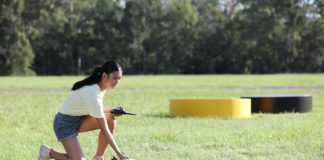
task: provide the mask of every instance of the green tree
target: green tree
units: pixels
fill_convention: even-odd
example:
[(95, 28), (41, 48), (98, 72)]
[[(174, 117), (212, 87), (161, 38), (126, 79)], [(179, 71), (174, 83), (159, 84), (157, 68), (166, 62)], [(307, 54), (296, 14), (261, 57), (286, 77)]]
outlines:
[[(224, 53), (224, 48), (222, 48), (226, 39), (226, 30), (225, 26), (227, 22), (228, 24), (225, 14), (223, 14), (218, 1), (197, 0), (192, 4), (197, 8), (199, 15), (199, 20), (197, 26), (198, 37), (195, 41), (195, 46), (193, 52), (193, 59), (191, 63), (193, 67), (192, 73), (208, 73), (223, 72), (227, 72), (223, 62), (222, 53)], [(228, 14), (230, 22), (230, 15)]]
[[(157, 8), (152, 16), (148, 22), (150, 22), (151, 29), (151, 33), (149, 37), (145, 40), (143, 44), (144, 48), (144, 52), (146, 56), (147, 62), (147, 71), (151, 73), (186, 73), (190, 72), (191, 68), (191, 63), (193, 56), (193, 49), (197, 34), (196, 27), (198, 20), (198, 13), (196, 9), (192, 6), (190, 1), (186, 0), (180, 1), (170, 1), (162, 3), (162, 7), (152, 7)], [(155, 22), (152, 23), (153, 19)]]
[(253, 73), (261, 73), (278, 72), (281, 67), (281, 63), (282, 59), (279, 58), (282, 53), (281, 52), (286, 48), (283, 48), (284, 40), (282, 35), (284, 29), (284, 25), (280, 17), (273, 6), (277, 2), (271, 1), (267, 1), (252, 1), (249, 3), (244, 3), (245, 7), (242, 11), (238, 20), (240, 24), (242, 39), (245, 46), (246, 56), (245, 54), (246, 59), (249, 63), (250, 70), (244, 72)]
[(299, 47), (300, 49), (300, 53), (298, 57), (296, 58), (295, 62), (292, 66), (296, 71), (301, 72), (323, 72), (324, 70), (324, 45), (323, 47), (324, 41), (324, 20), (322, 19), (318, 19), (314, 21), (313, 21), (308, 28), (304, 31), (302, 35), (302, 39), (301, 43)]
[(66, 74), (77, 74), (77, 64), (78, 60), (77, 53), (77, 47), (78, 30), (76, 26), (77, 21), (81, 18), (81, 12), (76, 12), (73, 10), (78, 10), (78, 4), (70, 3), (75, 1), (65, 0), (61, 1), (45, 0), (38, 0), (37, 5), (33, 6), (32, 10), (38, 9), (39, 7), (40, 11), (35, 13), (35, 16), (38, 17), (34, 25), (34, 31), (31, 37), (31, 41), (36, 55), (35, 62), (33, 66), (38, 74), (44, 74), (42, 75), (53, 74), (57, 75)]
[(24, 32), (24, 27), (22, 19), (22, 13), (24, 10), (24, 1), (14, 0), (9, 1), (5, 0), (0, 5), (0, 23), (1, 21), (0, 30), (0, 74), (3, 75), (22, 75), (33, 74), (33, 72), (30, 68), (33, 62), (34, 54), (29, 41), (26, 36)]
[(130, 66), (126, 66), (131, 73), (144, 73), (153, 71), (150, 65), (156, 56), (156, 55), (151, 53), (150, 39), (153, 34), (161, 34), (159, 33), (153, 33), (153, 31), (157, 26), (158, 22), (161, 18), (162, 10), (162, 5), (160, 0), (131, 0), (127, 2), (124, 10), (124, 14), (121, 22), (119, 25), (119, 29), (121, 32), (121, 43), (124, 53), (128, 53), (123, 57), (124, 61)]

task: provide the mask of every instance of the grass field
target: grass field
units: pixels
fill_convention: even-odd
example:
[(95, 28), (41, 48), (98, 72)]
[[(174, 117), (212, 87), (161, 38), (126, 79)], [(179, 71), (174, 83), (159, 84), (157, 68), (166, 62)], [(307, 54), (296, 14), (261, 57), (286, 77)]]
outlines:
[[(138, 113), (138, 116), (128, 116), (118, 117), (118, 124), (115, 136), (117, 143), (124, 152), (139, 160), (204, 160), (227, 159), (308, 159), (324, 159), (324, 74), (279, 74), (277, 75), (239, 75), (161, 76), (124, 76), (115, 90), (106, 94), (104, 101), (106, 105), (111, 106), (123, 105), (130, 112)], [(52, 127), (53, 117), (61, 104), (69, 94), (69, 90), (73, 83), (84, 77), (0, 77), (0, 160), (35, 159), (40, 144), (44, 143), (63, 152), (63, 147), (56, 140)], [(237, 98), (244, 95), (263, 94), (277, 94), (275, 93), (308, 94), (313, 95), (313, 111), (309, 113), (261, 114), (253, 114), (252, 118), (243, 120), (212, 118), (169, 118), (169, 99), (178, 98)], [(87, 159), (91, 159), (96, 149), (98, 131), (80, 134), (79, 138)], [(109, 148), (106, 152), (106, 160), (113, 155), (113, 151)]]

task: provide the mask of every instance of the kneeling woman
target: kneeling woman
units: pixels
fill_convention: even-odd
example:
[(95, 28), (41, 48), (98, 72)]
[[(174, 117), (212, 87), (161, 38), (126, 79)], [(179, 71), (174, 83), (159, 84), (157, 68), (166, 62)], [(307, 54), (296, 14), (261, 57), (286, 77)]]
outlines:
[(111, 114), (109, 110), (103, 108), (103, 96), (108, 89), (113, 89), (118, 83), (122, 76), (122, 70), (119, 64), (113, 61), (106, 61), (101, 67), (97, 67), (91, 75), (83, 80), (77, 82), (73, 85), (71, 94), (70, 95), (63, 104), (54, 118), (54, 131), (58, 140), (62, 143), (65, 149), (66, 153), (61, 153), (50, 148), (45, 145), (41, 145), (39, 153), (38, 160), (58, 159), (67, 160), (69, 159), (74, 160), (86, 159), (77, 138), (78, 133), (86, 132), (98, 129), (101, 129), (98, 140), (98, 145), (96, 153), (93, 157), (94, 160), (103, 160), (103, 156), (108, 143), (116, 153), (120, 160), (127, 160), (129, 158), (121, 152), (114, 139), (112, 134), (115, 128), (116, 124), (115, 118), (113, 114)]

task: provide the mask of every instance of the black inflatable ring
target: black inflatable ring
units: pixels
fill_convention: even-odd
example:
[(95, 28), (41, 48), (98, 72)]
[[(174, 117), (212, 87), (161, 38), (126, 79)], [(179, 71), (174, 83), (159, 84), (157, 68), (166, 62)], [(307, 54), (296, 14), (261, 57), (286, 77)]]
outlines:
[(270, 113), (291, 112), (302, 112), (300, 113), (306, 112), (310, 112), (312, 109), (312, 96), (310, 95), (293, 95), (286, 94), (282, 95), (262, 95), (244, 96), (240, 97), (243, 98), (250, 98), (251, 100), (251, 107), (252, 113), (256, 113), (261, 112), (266, 113)]

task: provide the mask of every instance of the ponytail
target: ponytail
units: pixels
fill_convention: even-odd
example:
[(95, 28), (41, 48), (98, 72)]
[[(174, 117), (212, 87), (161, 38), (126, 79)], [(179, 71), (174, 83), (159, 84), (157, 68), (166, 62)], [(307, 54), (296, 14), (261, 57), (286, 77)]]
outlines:
[(122, 69), (120, 65), (117, 62), (113, 61), (106, 61), (102, 66), (96, 67), (92, 74), (84, 79), (75, 83), (71, 89), (73, 91), (82, 88), (83, 86), (95, 84), (99, 82), (100, 82), (102, 73), (110, 74), (111, 73), (117, 71), (122, 71)]
[(99, 82), (101, 78), (101, 73), (100, 75), (101, 69), (101, 67), (96, 67), (92, 74), (84, 79), (75, 83), (74, 84), (72, 88), (71, 89), (72, 91), (75, 90), (82, 88), (83, 86), (95, 84)]

